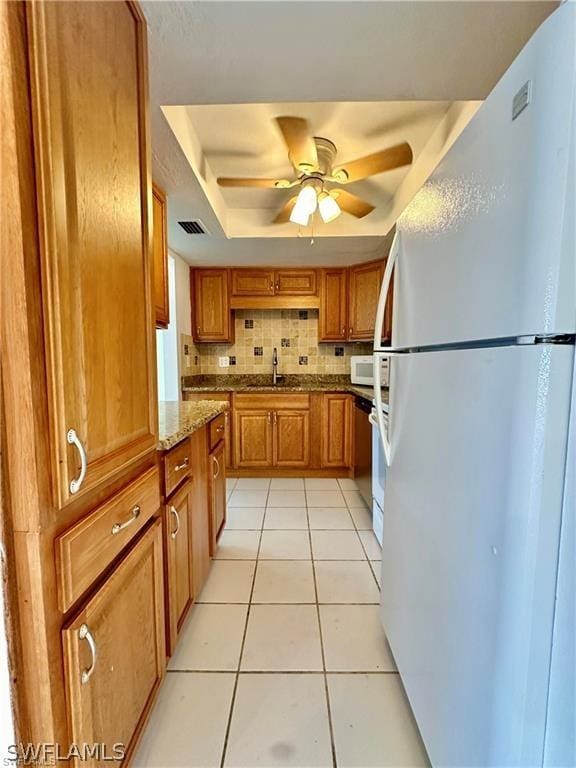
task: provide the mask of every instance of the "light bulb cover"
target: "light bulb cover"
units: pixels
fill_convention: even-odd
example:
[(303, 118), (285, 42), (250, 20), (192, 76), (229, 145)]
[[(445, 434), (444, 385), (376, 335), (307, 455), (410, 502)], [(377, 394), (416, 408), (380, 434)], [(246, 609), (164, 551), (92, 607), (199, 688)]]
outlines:
[(319, 211), (324, 223), (329, 223), (338, 217), (341, 213), (340, 207), (335, 199), (328, 193), (322, 192), (318, 198)]
[(318, 201), (318, 196), (315, 187), (311, 184), (306, 184), (302, 186), (298, 196), (296, 205), (299, 206), (310, 215), (314, 213), (317, 207)]
[(290, 221), (301, 226), (308, 226), (309, 215), (310, 215), (304, 206), (300, 205), (299, 198), (291, 211), (290, 217)]

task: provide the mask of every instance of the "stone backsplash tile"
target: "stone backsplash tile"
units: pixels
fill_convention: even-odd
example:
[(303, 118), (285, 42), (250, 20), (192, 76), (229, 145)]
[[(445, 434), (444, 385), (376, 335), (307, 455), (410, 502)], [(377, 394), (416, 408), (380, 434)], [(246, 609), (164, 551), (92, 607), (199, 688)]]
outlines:
[[(371, 353), (371, 343), (318, 343), (318, 310), (235, 310), (235, 342), (231, 344), (201, 344), (194, 346), (193, 355), (199, 357), (199, 367), (187, 368), (183, 365), (181, 370), (191, 373), (234, 375), (258, 373), (272, 369), (273, 348), (277, 347), (279, 360), (279, 374), (300, 374), (304, 365), (308, 374), (349, 374), (351, 355), (365, 355)], [(236, 364), (228, 368), (219, 368), (218, 358), (222, 356), (234, 357)], [(182, 336), (182, 344), (187, 343), (192, 338)]]

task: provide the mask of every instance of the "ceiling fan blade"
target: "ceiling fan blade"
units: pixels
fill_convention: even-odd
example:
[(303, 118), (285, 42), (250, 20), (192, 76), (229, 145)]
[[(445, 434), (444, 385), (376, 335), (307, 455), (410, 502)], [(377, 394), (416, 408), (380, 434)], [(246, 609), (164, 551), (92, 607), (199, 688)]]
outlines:
[(348, 183), (360, 180), (373, 175), (411, 164), (413, 157), (412, 149), (408, 143), (404, 142), (381, 151), (355, 160), (337, 167), (333, 173), (334, 177), (338, 175), (338, 171), (344, 171), (347, 175), (347, 179), (340, 179), (340, 183)]
[(288, 200), (280, 211), (274, 219), (272, 223), (287, 223), (289, 219), (296, 202), (298, 196), (296, 195)]
[(265, 188), (285, 188), (290, 185), (290, 182), (283, 180), (263, 178), (241, 178), (219, 177), (217, 180), (218, 185), (224, 187), (242, 187)]
[(297, 169), (305, 172), (318, 169), (318, 159), (316, 145), (311, 135), (308, 123), (305, 119), (301, 118), (285, 116), (276, 117), (276, 121), (282, 134), (287, 147), (290, 161)]
[(330, 191), (330, 195), (336, 199), (336, 201), (342, 210), (358, 218), (362, 218), (370, 213), (374, 210), (374, 206), (364, 201), (360, 198), (342, 189), (334, 189)]

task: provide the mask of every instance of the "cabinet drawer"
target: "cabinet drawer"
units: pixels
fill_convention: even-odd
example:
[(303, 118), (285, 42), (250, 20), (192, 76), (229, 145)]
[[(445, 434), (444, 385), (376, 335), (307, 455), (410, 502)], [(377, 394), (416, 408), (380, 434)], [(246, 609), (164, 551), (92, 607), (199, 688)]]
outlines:
[(237, 394), (235, 398), (235, 407), (249, 409), (264, 409), (272, 411), (277, 411), (283, 409), (308, 409), (310, 404), (310, 398), (308, 393), (281, 394), (275, 393), (271, 393)]
[(59, 607), (64, 612), (80, 597), (154, 514), (158, 512), (160, 505), (158, 469), (152, 468), (56, 539), (57, 570), (59, 594)]
[(191, 449), (190, 440), (187, 438), (165, 454), (164, 459), (164, 474), (165, 496), (168, 497), (172, 492), (184, 479), (190, 475), (191, 469)]
[(209, 447), (211, 451), (225, 436), (226, 422), (226, 418), (224, 412), (210, 422), (209, 427)]

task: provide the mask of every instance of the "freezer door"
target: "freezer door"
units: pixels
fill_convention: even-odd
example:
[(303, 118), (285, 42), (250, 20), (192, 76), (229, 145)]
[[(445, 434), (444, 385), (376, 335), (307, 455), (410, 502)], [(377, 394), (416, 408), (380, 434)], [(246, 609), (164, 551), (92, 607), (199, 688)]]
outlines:
[[(574, 333), (576, 328), (575, 225), (575, 138), (574, 101), (576, 97), (576, 3), (567, 3), (553, 13), (519, 55), (425, 185), (400, 218), (397, 228), (401, 238), (394, 285), (393, 346), (399, 348), (536, 334)], [(514, 98), (528, 82), (529, 105), (513, 119)]]
[(390, 411), (391, 464), (386, 477), (382, 565), (382, 622), (433, 766), (536, 766), (542, 764), (566, 449), (573, 347), (544, 345), (418, 353), (393, 358)]

